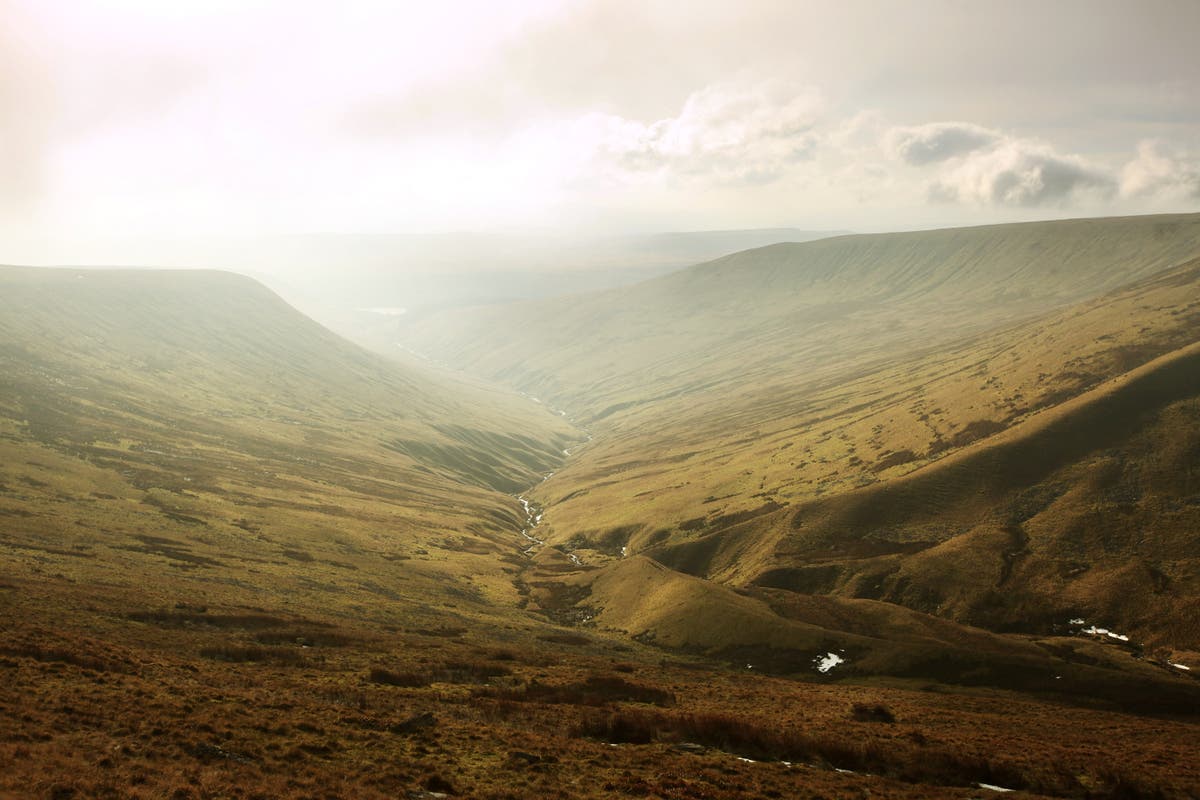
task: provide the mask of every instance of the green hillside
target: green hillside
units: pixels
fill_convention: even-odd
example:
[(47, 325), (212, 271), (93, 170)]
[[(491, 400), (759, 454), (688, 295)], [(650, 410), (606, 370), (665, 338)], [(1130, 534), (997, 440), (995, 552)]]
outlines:
[[(231, 581), (262, 591), (301, 592), (308, 583), (342, 587), (337, 602), (353, 603), (356, 593), (429, 598), (456, 590), (482, 608), (516, 594), (497, 557), (515, 552), (523, 514), (511, 494), (524, 489), (557, 464), (574, 434), (562, 421), (514, 394), (382, 360), (326, 331), (250, 279), (219, 272), (94, 271), (0, 268), (0, 493), (0, 545), (12, 556), (65, 553), (68, 575), (106, 575), (118, 564), (117, 581), (156, 585), (160, 570), (186, 582)], [(407, 575), (380, 566), (414, 560)]]

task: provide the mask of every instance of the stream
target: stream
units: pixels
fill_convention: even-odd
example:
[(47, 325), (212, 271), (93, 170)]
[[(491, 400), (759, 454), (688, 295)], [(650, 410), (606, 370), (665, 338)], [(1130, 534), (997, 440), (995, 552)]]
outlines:
[[(543, 512), (540, 507), (535, 507), (523, 493), (515, 496), (522, 507), (525, 517), (520, 533), (527, 543), (521, 553), (531, 558), (536, 547), (547, 545), (545, 541), (537, 537), (534, 532), (543, 519)], [(576, 425), (564, 410), (558, 409), (525, 392), (519, 392), (520, 395), (553, 413), (564, 418), (582, 432), (587, 439), (561, 451), (564, 458), (570, 457), (576, 448), (593, 440), (590, 432)], [(575, 552), (567, 552), (567, 556), (577, 567), (585, 564)], [(539, 482), (525, 492), (531, 491), (556, 473), (552, 471), (543, 476)]]
[[(521, 505), (525, 516), (524, 522), (520, 532), (522, 537), (526, 540), (527, 544), (521, 554), (531, 557), (537, 547), (546, 545), (545, 541), (537, 537), (534, 532), (541, 522), (544, 514), (540, 507), (534, 506), (523, 493), (515, 497)], [(583, 566), (584, 562), (573, 552), (567, 552), (567, 557), (577, 566)], [(553, 471), (543, 476), (540, 482), (544, 482), (554, 475)]]

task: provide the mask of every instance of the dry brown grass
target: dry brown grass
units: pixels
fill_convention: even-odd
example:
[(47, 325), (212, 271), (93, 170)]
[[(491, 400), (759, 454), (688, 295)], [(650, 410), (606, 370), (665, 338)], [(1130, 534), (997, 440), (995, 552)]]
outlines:
[[(1186, 756), (1200, 730), (1196, 721), (1151, 719), (1051, 704), (983, 690), (962, 693), (815, 684), (729, 670), (711, 662), (663, 662), (659, 651), (591, 634), (588, 646), (562, 646), (537, 638), (550, 632), (540, 625), (498, 633), (486, 626), (443, 621), (422, 629), (461, 628), (454, 637), (432, 636), (305, 609), (305, 628), (341, 633), (337, 646), (292, 646), (312, 663), (240, 662), (197, 657), (203, 647), (251, 647), (258, 630), (207, 625), (151, 625), (131, 619), (127, 592), (51, 579), (35, 584), (13, 577), (0, 596), (12, 625), (1, 634), (0, 722), (0, 795), (41, 798), (396, 797), (437, 784), (466, 797), (605, 797), (627, 792), (666, 797), (827, 797), (868, 792), (882, 798), (961, 797), (974, 779), (1068, 797), (1186, 797), (1200, 789), (1200, 769)], [(888, 709), (896, 722), (855, 721), (855, 707)], [(220, 620), (242, 613), (211, 596), (204, 614)], [(295, 614), (264, 607), (255, 613), (295, 627)], [(375, 682), (384, 673), (419, 676), (403, 685)], [(101, 671), (77, 656), (89, 654), (121, 669)], [(675, 748), (684, 741), (704, 745), (700, 753)]]

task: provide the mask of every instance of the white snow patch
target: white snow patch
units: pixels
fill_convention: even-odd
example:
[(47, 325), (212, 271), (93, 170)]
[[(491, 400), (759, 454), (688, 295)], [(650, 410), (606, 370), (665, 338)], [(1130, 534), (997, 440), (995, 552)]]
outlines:
[(1093, 625), (1081, 632), (1091, 635), (1104, 636), (1124, 642), (1128, 642), (1130, 638), (1126, 635), (1120, 634), (1113, 632), (1108, 629), (1098, 627)]
[(823, 656), (819, 656), (814, 659), (815, 668), (822, 673), (827, 673), (835, 667), (845, 662), (844, 658), (837, 654), (832, 652), (828, 652)]
[(623, 558), (627, 556), (628, 554), (628, 548), (624, 546), (621, 549), (621, 557)]
[(744, 757), (739, 757), (741, 756), (737, 757), (739, 761), (747, 763), (757, 763), (757, 762), (751, 759)]
[(1075, 618), (1068, 620), (1068, 624), (1073, 625), (1081, 626), (1087, 624), (1085, 619), (1081, 618)]
[(1191, 667), (1180, 663), (1168, 662), (1171, 666), (1177, 669), (1188, 671), (1190, 671)]
[(1014, 789), (983, 783), (979, 783), (976, 785), (980, 788), (996, 792), (1000, 792), (1002, 793), (1015, 791)]

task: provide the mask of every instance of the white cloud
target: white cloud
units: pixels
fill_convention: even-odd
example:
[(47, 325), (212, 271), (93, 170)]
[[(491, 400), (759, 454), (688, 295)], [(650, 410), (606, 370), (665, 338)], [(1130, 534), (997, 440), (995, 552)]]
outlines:
[(821, 95), (813, 89), (794, 90), (772, 82), (752, 85), (723, 83), (711, 85), (690, 95), (677, 116), (648, 123), (607, 115), (592, 116), (604, 129), (598, 156), (619, 171), (631, 174), (651, 174), (677, 180), (696, 179), (726, 185), (763, 185), (781, 178), (795, 164), (811, 158), (820, 140), (815, 130), (822, 107)]
[(1168, 200), (1190, 199), (1200, 200), (1200, 163), (1189, 158), (1187, 154), (1173, 151), (1161, 141), (1145, 140), (1139, 143), (1136, 158), (1125, 165), (1121, 173), (1120, 189), (1123, 196), (1134, 198), (1156, 198)]

